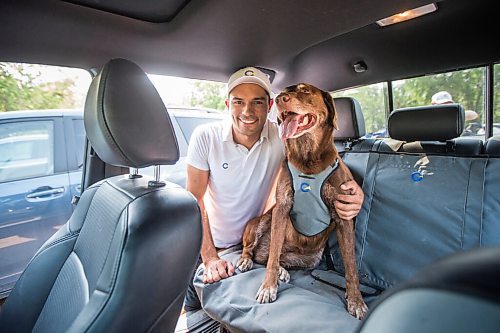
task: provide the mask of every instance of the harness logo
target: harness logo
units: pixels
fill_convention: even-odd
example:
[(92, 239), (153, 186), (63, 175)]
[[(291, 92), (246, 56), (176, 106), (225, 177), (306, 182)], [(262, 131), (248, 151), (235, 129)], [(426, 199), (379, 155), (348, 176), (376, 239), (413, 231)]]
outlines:
[(300, 190), (303, 192), (309, 192), (311, 189), (310, 184), (309, 184), (305, 182), (302, 182), (300, 186)]
[(228, 169), (228, 163), (223, 163), (222, 166), (223, 169)]
[(411, 174), (411, 178), (414, 182), (418, 182), (422, 181), (424, 177), (423, 178), (423, 174), (419, 171), (416, 171)]

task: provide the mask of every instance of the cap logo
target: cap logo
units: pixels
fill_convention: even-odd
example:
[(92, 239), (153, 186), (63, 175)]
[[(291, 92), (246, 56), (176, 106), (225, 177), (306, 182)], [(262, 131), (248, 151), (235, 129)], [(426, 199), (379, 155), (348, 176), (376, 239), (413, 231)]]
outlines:
[(255, 76), (255, 74), (253, 70), (248, 70), (246, 71), (245, 71), (244, 75), (247, 76)]

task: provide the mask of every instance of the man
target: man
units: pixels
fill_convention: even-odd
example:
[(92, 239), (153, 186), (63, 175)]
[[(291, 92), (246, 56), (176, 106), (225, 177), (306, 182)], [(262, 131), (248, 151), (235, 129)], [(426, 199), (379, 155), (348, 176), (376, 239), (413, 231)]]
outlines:
[[(449, 104), (454, 103), (454, 102), (450, 93), (446, 91), (440, 91), (436, 93), (431, 97), (431, 105), (436, 105)], [(465, 113), (465, 121), (467, 121), (474, 120), (478, 118), (478, 114), (475, 111), (471, 110), (466, 110)]]
[[(211, 283), (234, 275), (234, 264), (219, 257), (218, 251), (239, 244), (246, 224), (251, 218), (261, 215), (270, 206), (268, 202), (274, 187), (279, 166), (284, 156), (283, 145), (279, 136), (277, 125), (267, 119), (273, 102), (271, 95), (271, 85), (267, 76), (256, 68), (248, 67), (237, 71), (229, 78), (226, 105), (231, 115), (231, 122), (214, 123), (200, 127), (193, 133), (189, 145), (187, 159), (187, 189), (196, 197), (202, 214), (203, 234), (201, 257), (205, 267), (203, 283)], [(338, 195), (336, 205), (336, 209), (340, 217), (347, 219), (355, 217), (360, 210), (364, 195), (361, 188), (353, 181), (342, 185), (351, 191), (352, 195)], [(191, 285), (186, 296), (185, 309), (189, 311), (200, 307), (193, 287)]]

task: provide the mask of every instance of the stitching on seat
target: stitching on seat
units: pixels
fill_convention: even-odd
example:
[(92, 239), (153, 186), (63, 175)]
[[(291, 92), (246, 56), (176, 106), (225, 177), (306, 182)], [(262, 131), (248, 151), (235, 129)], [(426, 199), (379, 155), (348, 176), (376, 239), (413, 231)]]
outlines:
[(138, 199), (157, 191), (164, 190), (168, 190), (180, 188), (181, 187), (175, 187), (169, 188), (167, 187), (150, 188), (150, 190), (140, 194), (140, 195), (135, 196), (130, 194), (122, 189), (118, 187), (114, 184), (108, 181), (106, 181), (106, 183), (123, 194), (132, 199), (135, 199), (132, 201), (136, 201)]
[[(113, 272), (111, 278), (110, 283), (108, 287), (112, 290), (114, 290), (114, 287), (119, 267), (120, 267), (123, 251), (122, 251), (126, 242), (126, 240), (128, 236), (128, 229), (126, 226), (124, 229), (124, 233), (123, 237), (120, 237), (120, 244), (121, 244), (118, 256), (116, 263), (113, 264)], [(126, 222), (127, 220), (128, 222), (129, 213), (128, 211), (130, 202), (121, 213), (120, 218), (121, 219), (122, 214), (125, 214), (124, 218)], [(118, 223), (114, 230), (112, 240), (114, 239), (118, 228)], [(111, 248), (111, 245), (108, 249), (108, 252), (107, 257), (109, 256), (109, 252)], [(101, 273), (102, 275), (102, 269), (101, 271), (100, 275)], [(126, 223), (127, 225), (128, 227), (128, 223)]]
[(484, 208), (484, 197), (485, 191), (486, 173), (487, 167), (489, 163), (490, 159), (488, 158), (485, 163), (484, 165), (483, 172), (482, 193), (481, 204), (480, 225), (479, 236), (479, 245), (481, 248), (482, 244), (483, 224)]
[(76, 232), (70, 232), (70, 233), (63, 236), (46, 245), (45, 247), (32, 258), (30, 262), (34, 260), (37, 257), (50, 248), (56, 245), (72, 238), (78, 237), (78, 236), (80, 232), (78, 231), (74, 231)]
[(469, 160), (469, 169), (467, 183), (465, 197), (465, 201), (463, 209), (462, 220), (461, 240), (460, 244), (460, 248), (464, 250), (464, 243), (465, 231), (466, 225), (465, 227), (466, 221), (467, 215), (466, 215), (470, 190), (470, 186), (472, 167), (472, 160)]
[(76, 236), (79, 235), (80, 232), (78, 231), (74, 231), (76, 232), (71, 232), (68, 234), (54, 241), (49, 244), (48, 244), (46, 248), (48, 248), (67, 239), (69, 239), (76, 235)]
[[(121, 245), (118, 251), (118, 259), (114, 265), (114, 267), (109, 287), (111, 289), (107, 292), (98, 288), (97, 283), (95, 289), (107, 295), (105, 299), (101, 304), (99, 309), (96, 312), (94, 317), (92, 321), (90, 321), (85, 331), (86, 333), (90, 330), (92, 326), (97, 320), (102, 313), (106, 305), (110, 300), (111, 295), (116, 287), (116, 281), (117, 273), (121, 264), (123, 249), (126, 243), (126, 239), (128, 234), (128, 228), (125, 228), (125, 235), (121, 239)], [(128, 214), (129, 202), (124, 210), (127, 214), (127, 220), (128, 218)], [(103, 269), (106, 265), (107, 260), (106, 260), (99, 274), (100, 278)], [(112, 239), (115, 237), (116, 233), (117, 227), (115, 227)], [(106, 256), (108, 259), (109, 252), (112, 246), (108, 246), (108, 253)]]
[[(93, 194), (92, 195), (90, 199), (89, 197), (90, 203), (93, 199), (93, 198), (101, 186), (102, 186), (103, 182), (99, 182), (101, 183), (94, 184), (90, 187), (87, 189), (91, 189), (95, 188), (95, 190), (93, 190)], [(82, 224), (79, 231), (74, 231), (79, 233), (79, 232), (85, 223), (85, 222), (87, 219), (88, 214), (89, 210), (87, 209), (86, 209)], [(70, 223), (72, 215), (68, 221), (68, 230), (73, 233), (71, 230), (71, 225)]]
[(374, 175), (372, 183), (372, 186), (370, 194), (370, 201), (368, 207), (367, 218), (364, 231), (363, 230), (362, 244), (360, 256), (358, 266), (359, 264), (358, 270), (361, 266), (361, 264), (364, 256), (366, 241), (366, 237), (368, 229), (368, 226), (370, 218), (372, 204), (374, 195), (374, 191), (376, 183), (376, 178), (375, 176), (378, 171), (380, 155), (376, 153), (376, 168), (374, 171)]
[(129, 193), (125, 191), (121, 188), (117, 186), (111, 182), (107, 178), (106, 183), (114, 189), (125, 195), (131, 199), (136, 199), (139, 197), (135, 197)]

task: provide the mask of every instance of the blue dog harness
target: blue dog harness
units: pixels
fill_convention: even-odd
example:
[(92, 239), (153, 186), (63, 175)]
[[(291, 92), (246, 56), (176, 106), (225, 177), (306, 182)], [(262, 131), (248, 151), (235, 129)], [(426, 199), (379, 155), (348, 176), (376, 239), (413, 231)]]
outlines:
[(333, 166), (329, 166), (324, 170), (318, 174), (303, 174), (298, 170), (287, 160), (287, 165), (291, 175), (294, 193), (293, 204), (290, 214), (291, 221), (295, 229), (300, 233), (306, 236), (314, 236), (325, 230), (331, 224), (331, 218), (328, 207), (325, 202), (322, 193), (323, 186), (326, 181), (338, 167), (338, 160), (336, 160)]

